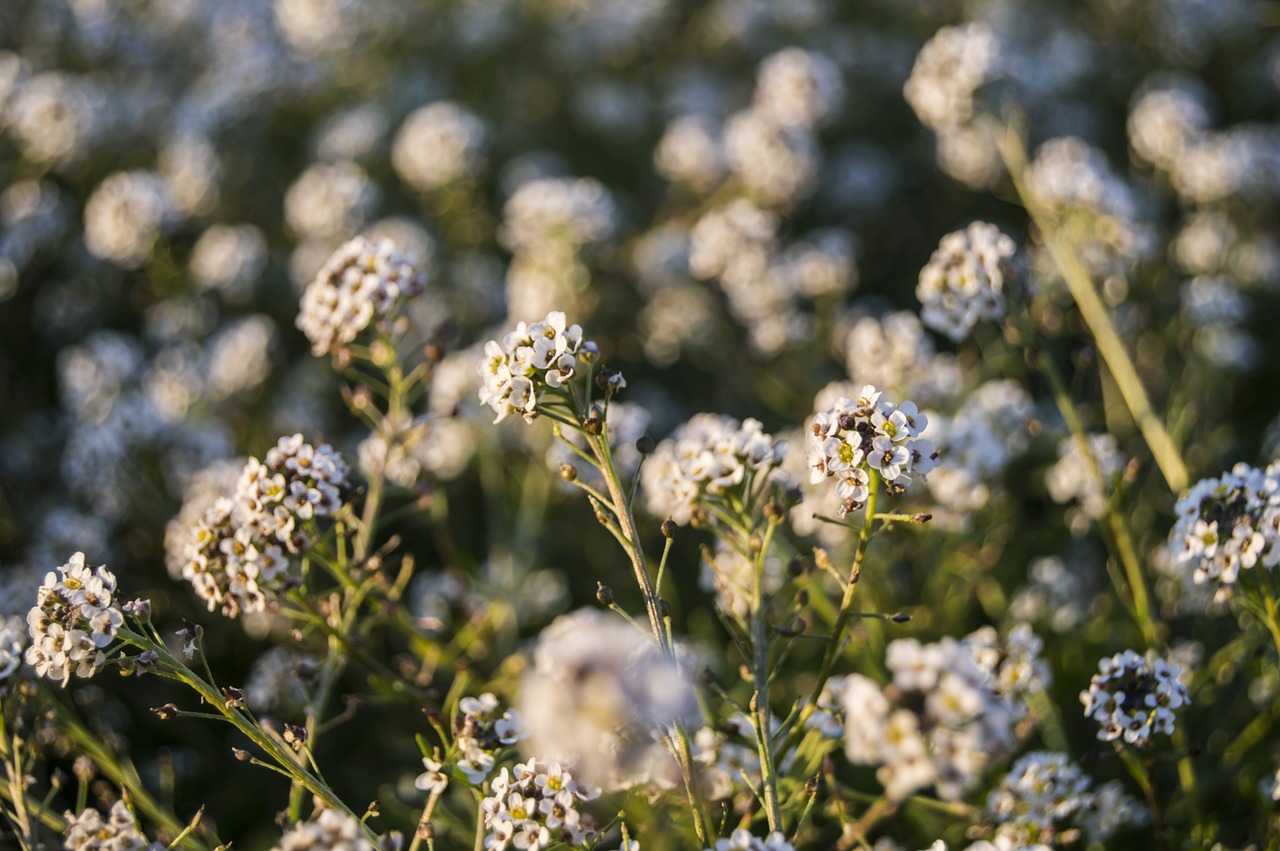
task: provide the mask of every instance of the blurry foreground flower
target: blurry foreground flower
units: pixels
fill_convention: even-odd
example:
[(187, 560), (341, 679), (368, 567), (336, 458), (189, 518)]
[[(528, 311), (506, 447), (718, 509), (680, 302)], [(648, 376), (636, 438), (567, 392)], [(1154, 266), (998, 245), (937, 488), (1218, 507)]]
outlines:
[(580, 780), (614, 789), (650, 780), (665, 781), (679, 776), (673, 760), (658, 743), (666, 731), (676, 723), (696, 716), (697, 706), (689, 679), (676, 663), (663, 656), (646, 635), (619, 617), (593, 610), (580, 610), (555, 620), (540, 636), (535, 653), (535, 665), (521, 683), (519, 710), (529, 729), (528, 751), (547, 759), (571, 761)]
[(138, 830), (132, 815), (123, 801), (115, 801), (106, 820), (95, 808), (87, 808), (78, 815), (71, 812), (64, 814), (68, 823), (63, 848), (67, 851), (161, 851), (166, 847), (160, 842), (148, 843), (144, 834)]
[(820, 730), (839, 735), (839, 723), (829, 713), (843, 711), (846, 756), (854, 763), (881, 765), (877, 775), (888, 797), (899, 800), (920, 789), (935, 785), (939, 797), (955, 801), (976, 784), (987, 764), (1014, 749), (1018, 726), (1028, 715), (1025, 695), (1045, 688), (1048, 670), (1039, 655), (1043, 643), (1023, 624), (1011, 630), (1002, 649), (993, 628), (983, 628), (958, 641), (951, 638), (925, 645), (914, 639), (899, 639), (888, 644), (886, 662), (894, 680), (884, 689), (868, 678), (857, 674), (831, 680), (818, 706), (828, 710), (815, 716)]
[(271, 851), (377, 851), (377, 847), (365, 834), (359, 821), (332, 809), (326, 809), (315, 819), (297, 824), (285, 833)]
[(32, 643), (25, 652), (26, 662), (35, 668), (37, 675), (49, 677), (65, 686), (73, 670), (78, 677), (92, 677), (105, 661), (104, 648), (110, 645), (123, 622), (123, 612), (115, 604), (116, 578), (104, 565), (93, 570), (85, 565), (84, 554), (77, 552), (58, 572), (49, 572), (38, 592), (36, 605), (26, 617)]
[(714, 848), (706, 851), (793, 851), (793, 846), (787, 842), (783, 834), (778, 831), (771, 833), (764, 840), (753, 836), (745, 829), (735, 829), (729, 838), (720, 839), (716, 841)]

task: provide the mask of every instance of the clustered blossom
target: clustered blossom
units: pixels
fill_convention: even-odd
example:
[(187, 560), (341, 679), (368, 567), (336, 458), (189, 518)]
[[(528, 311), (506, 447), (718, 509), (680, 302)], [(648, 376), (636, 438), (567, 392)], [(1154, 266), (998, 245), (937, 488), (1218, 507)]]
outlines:
[(580, 811), (579, 805), (599, 796), (601, 790), (580, 783), (560, 762), (531, 759), (526, 763), (517, 764), (513, 771), (504, 767), (491, 784), (491, 795), (482, 799), (481, 806), (487, 833), (484, 846), (489, 851), (504, 851), (508, 846), (536, 851), (563, 843), (573, 847), (581, 847), (597, 836), (598, 828), (591, 815)]
[[(996, 837), (1019, 848), (1041, 843), (1052, 843), (1069, 830), (1082, 829), (1094, 840), (1103, 841), (1119, 826), (1137, 821), (1142, 814), (1136, 803), (1121, 791), (1117, 783), (1109, 783), (1095, 791), (1090, 778), (1064, 754), (1038, 751), (1029, 753), (1018, 759), (997, 787), (989, 795), (986, 809), (989, 817), (997, 823)], [(1105, 818), (1101, 818), (1100, 806), (1107, 807)]]
[(793, 846), (787, 842), (783, 833), (776, 830), (763, 839), (754, 836), (747, 830), (740, 828), (733, 831), (730, 837), (717, 840), (713, 848), (705, 851), (793, 851)]
[(3, 685), (17, 670), (23, 661), (23, 653), (27, 640), (27, 634), (25, 622), (20, 616), (14, 616), (0, 617), (0, 685)]
[(944, 236), (929, 262), (920, 272), (916, 295), (922, 306), (921, 317), (924, 324), (958, 342), (966, 337), (980, 320), (998, 321), (1003, 315), (1005, 307), (1005, 283), (1012, 275), (1011, 262), (1017, 250), (1014, 241), (991, 223), (972, 222), (967, 228)]
[[(948, 403), (953, 399), (962, 382), (960, 369), (953, 354), (936, 352), (932, 337), (914, 311), (899, 311), (887, 313), (880, 317), (862, 316), (853, 323), (844, 341), (847, 371), (853, 387), (848, 396), (864, 384), (870, 384), (889, 395), (911, 398), (924, 407)], [(826, 407), (815, 404), (816, 409)]]
[(684, 524), (692, 519), (702, 501), (760, 481), (759, 476), (768, 476), (771, 470), (781, 464), (787, 451), (787, 444), (766, 434), (760, 421), (752, 419), (740, 421), (726, 415), (703, 413), (693, 417), (668, 438), (660, 443), (641, 469), (641, 482), (650, 514)]
[(1079, 441), (1073, 437), (1063, 438), (1059, 445), (1059, 461), (1046, 472), (1046, 486), (1052, 499), (1059, 504), (1078, 499), (1085, 513), (1094, 518), (1104, 516), (1112, 480), (1123, 469), (1124, 461), (1118, 450), (1114, 436), (1104, 433), (1088, 436), (1089, 451), (1087, 456), (1082, 449)]
[(1195, 584), (1215, 583), (1219, 599), (1231, 595), (1239, 579), (1241, 569), (1251, 569), (1260, 564), (1273, 569), (1280, 560), (1280, 461), (1261, 470), (1240, 462), (1219, 478), (1208, 478), (1197, 483), (1175, 505), (1177, 520), (1168, 538), (1175, 563), (1192, 567)]
[(77, 552), (57, 573), (50, 571), (39, 589), (36, 604), (29, 612), (26, 619), (31, 642), (25, 653), (25, 661), (34, 667), (37, 673), (66, 685), (73, 670), (78, 677), (92, 677), (105, 661), (104, 648), (111, 644), (123, 622), (123, 611), (115, 605), (116, 577), (103, 566), (91, 569), (85, 565), (84, 554)]
[(840, 398), (830, 408), (815, 414), (806, 434), (809, 449), (806, 455), (812, 485), (833, 477), (846, 512), (862, 506), (870, 496), (870, 474), (873, 470), (892, 492), (903, 492), (910, 484), (913, 473), (923, 479), (934, 468), (936, 455), (932, 442), (920, 436), (929, 420), (910, 400), (899, 405), (887, 400), (873, 385), (864, 385), (856, 399)]
[(972, 523), (977, 510), (987, 505), (1002, 473), (1011, 462), (1025, 453), (1030, 445), (1029, 427), (1035, 416), (1035, 406), (1030, 394), (1017, 382), (1010, 380), (994, 380), (983, 383), (967, 396), (951, 417), (930, 413), (930, 434), (947, 462), (930, 475), (928, 482), (931, 495), (936, 502), (935, 522), (964, 527)]
[(522, 721), (516, 709), (507, 709), (499, 714), (497, 697), (490, 693), (485, 693), (477, 697), (465, 697), (459, 702), (458, 712), (453, 721), (455, 744), (461, 756), (456, 765), (473, 784), (481, 784), (492, 771), (495, 763), (494, 753), (504, 747), (513, 745), (526, 736)]
[(697, 716), (697, 706), (691, 682), (681, 665), (665, 656), (646, 636), (618, 616), (588, 608), (558, 618), (542, 632), (535, 650), (533, 669), (523, 678), (519, 701), (521, 717), (528, 726), (529, 752), (573, 763), (575, 772), (582, 781), (619, 789), (643, 781), (669, 779), (675, 767), (659, 740), (676, 721)]
[[(522, 321), (499, 342), (491, 340), (485, 344), (484, 358), (477, 367), (483, 381), (478, 393), (481, 403), (489, 405), (497, 414), (495, 423), (514, 413), (518, 413), (529, 423), (538, 415), (538, 406), (542, 395), (548, 391), (559, 391), (575, 376), (579, 360), (587, 360), (597, 352), (594, 342), (584, 340), (582, 329), (578, 324), (568, 325), (565, 313), (552, 310), (543, 321), (527, 325)], [(612, 389), (621, 389), (626, 382), (618, 375)]]
[(283, 587), (289, 568), (288, 556), (302, 552), (312, 542), (308, 528), (315, 519), (335, 515), (343, 505), (350, 487), (347, 462), (327, 443), (317, 447), (305, 442), (301, 434), (281, 438), (261, 461), (251, 457), (244, 467), (232, 496), (217, 498), (190, 531), (183, 554), (182, 577), (191, 583), (210, 611), (218, 608), (229, 617), (266, 610), (267, 604)]
[(425, 282), (389, 240), (371, 241), (358, 237), (341, 246), (328, 260), (303, 294), (296, 326), (306, 334), (316, 356), (333, 353), (350, 343), (374, 320), (384, 320), (395, 315), (403, 300), (423, 293)]
[(405, 120), (396, 137), (391, 157), (393, 167), (407, 185), (422, 192), (433, 192), (454, 181), (473, 177), (484, 165), (483, 147), (485, 143), (486, 129), (482, 121), (459, 103), (440, 101), (413, 111)]
[(1162, 658), (1148, 659), (1131, 649), (1100, 660), (1098, 673), (1093, 677), (1089, 689), (1080, 694), (1087, 715), (1099, 723), (1098, 739), (1104, 741), (1116, 740), (1122, 736), (1126, 742), (1145, 746), (1153, 733), (1172, 735), (1175, 727), (1175, 711), (1189, 702), (1187, 687), (1179, 681), (1181, 665)]
[(359, 820), (332, 809), (326, 809), (313, 820), (298, 823), (285, 833), (271, 851), (376, 851), (376, 845), (366, 836)]
[(957, 800), (975, 785), (988, 764), (1011, 751), (1017, 740), (1017, 727), (1027, 716), (1026, 694), (1044, 689), (1048, 677), (1046, 664), (1038, 657), (1043, 643), (1023, 624), (1012, 629), (1002, 650), (994, 629), (985, 627), (959, 641), (949, 638), (927, 645), (913, 639), (899, 639), (889, 644), (885, 660), (894, 680), (885, 689), (858, 673), (831, 680), (811, 724), (828, 734), (841, 732), (841, 713), (847, 758), (856, 763), (881, 765), (877, 775), (888, 797), (899, 800), (931, 784), (942, 799)]
[(67, 824), (63, 848), (67, 851), (162, 851), (166, 846), (158, 841), (148, 843), (146, 836), (139, 830), (130, 811), (123, 801), (115, 801), (106, 820), (95, 808), (87, 808), (78, 815), (69, 811), (65, 813)]
[(1133, 261), (1148, 254), (1152, 244), (1151, 230), (1139, 217), (1139, 204), (1133, 189), (1112, 168), (1105, 154), (1077, 137), (1050, 139), (1040, 147), (1026, 174), (1027, 183), (1045, 214), (1051, 217), (1056, 231), (1069, 239), (1087, 270), (1098, 278), (1124, 272)]

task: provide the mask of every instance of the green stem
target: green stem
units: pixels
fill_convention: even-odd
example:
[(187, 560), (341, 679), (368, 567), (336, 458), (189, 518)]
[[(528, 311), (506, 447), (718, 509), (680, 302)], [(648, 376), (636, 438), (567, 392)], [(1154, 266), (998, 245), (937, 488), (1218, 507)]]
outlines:
[(790, 731), (781, 752), (785, 752), (796, 745), (803, 734), (804, 724), (812, 714), (830, 676), (836, 659), (839, 655), (844, 633), (854, 614), (852, 607), (863, 562), (871, 539), (881, 477), (877, 471), (869, 470), (869, 495), (864, 510), (864, 520), (849, 575), (845, 581), (841, 603), (831, 630), (831, 635), (819, 667), (818, 677), (805, 705)]
[(753, 669), (755, 693), (751, 703), (753, 725), (756, 729), (758, 754), (760, 759), (765, 810), (770, 831), (782, 831), (782, 822), (771, 732), (768, 693), (769, 669), (769, 645), (767, 633), (767, 614), (764, 604), (763, 583), (766, 557), (778, 521), (770, 519), (754, 565), (752, 622), (753, 628)]
[[(661, 652), (674, 663), (676, 658), (662, 615), (659, 597), (649, 573), (630, 504), (621, 486), (619, 477), (608, 443), (607, 429), (598, 435), (585, 435), (592, 452), (596, 456), (612, 502), (614, 514), (643, 597), (651, 629)], [(676, 757), (680, 766), (698, 840), (705, 845), (707, 837), (703, 811), (696, 790), (693, 768), (692, 752), (687, 734), (678, 722), (675, 726)]]
[[(1133, 599), (1130, 611), (1149, 647), (1159, 647), (1161, 643), (1155, 617), (1151, 607), (1145, 581), (1128, 526), (1113, 500), (1107, 499), (1106, 515), (1117, 558), (1125, 571), (1127, 583)], [(1105, 492), (1106, 485), (1077, 408), (1067, 390), (1065, 381), (1055, 362), (1046, 352), (1040, 351), (1037, 360), (1038, 367), (1049, 383), (1052, 394), (1065, 422), (1089, 468), (1090, 474)]]
[(1185, 465), (1162, 420), (1154, 412), (1142, 382), (1089, 275), (1072, 249), (1051, 224), (1050, 217), (1023, 180), (1028, 161), (1021, 139), (1011, 128), (998, 136), (999, 147), (1020, 200), (1040, 233), (1102, 355), (1134, 420), (1148, 445), (1171, 491), (1178, 496), (1188, 485), (1188, 475)]

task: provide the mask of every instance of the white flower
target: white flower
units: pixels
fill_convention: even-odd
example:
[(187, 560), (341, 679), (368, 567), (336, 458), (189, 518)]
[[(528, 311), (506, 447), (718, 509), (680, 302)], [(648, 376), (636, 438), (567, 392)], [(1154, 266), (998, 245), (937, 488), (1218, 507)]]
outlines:
[(438, 795), (442, 793), (449, 783), (449, 777), (441, 771), (443, 764), (437, 761), (424, 757), (423, 762), (426, 771), (416, 777), (414, 782), (415, 788), (425, 791), (432, 795)]
[(1173, 711), (1189, 703), (1187, 688), (1177, 679), (1182, 668), (1169, 660), (1142, 656), (1130, 649), (1099, 661), (1099, 673), (1092, 678), (1089, 689), (1079, 694), (1086, 714), (1099, 724), (1098, 739), (1108, 741), (1123, 737), (1127, 743), (1145, 745), (1153, 733), (1172, 735), (1175, 720)]
[(387, 239), (372, 243), (358, 236), (341, 246), (328, 260), (303, 294), (296, 326), (309, 337), (314, 355), (332, 354), (353, 341), (372, 322), (385, 320), (396, 315), (403, 301), (424, 292), (424, 280)]
[(86, 567), (83, 553), (77, 552), (57, 572), (49, 572), (37, 593), (36, 605), (29, 611), (26, 619), (31, 642), (24, 654), (25, 661), (34, 667), (37, 673), (66, 685), (73, 670), (80, 677), (91, 677), (104, 663), (106, 656), (103, 650), (111, 644), (123, 622), (123, 614), (114, 602), (116, 583), (114, 575), (103, 566), (93, 569)]
[(786, 456), (787, 444), (766, 434), (761, 423), (753, 419), (739, 421), (727, 416), (705, 413), (694, 416), (659, 445), (641, 468), (641, 483), (649, 512), (655, 516), (669, 518), (680, 524), (688, 523), (701, 502), (730, 492), (747, 482), (750, 476), (755, 484), (775, 478), (774, 470)]
[(922, 305), (921, 318), (926, 326), (945, 334), (955, 341), (964, 339), (979, 320), (999, 320), (1004, 313), (1004, 288), (1016, 247), (1012, 240), (993, 225), (975, 221), (965, 229), (946, 235), (920, 274), (916, 294)]

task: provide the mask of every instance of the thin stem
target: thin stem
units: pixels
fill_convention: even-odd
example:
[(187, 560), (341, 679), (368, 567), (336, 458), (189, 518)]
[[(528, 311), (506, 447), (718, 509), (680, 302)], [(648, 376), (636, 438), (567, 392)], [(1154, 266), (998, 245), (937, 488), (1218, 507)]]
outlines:
[(853, 615), (853, 602), (864, 558), (871, 540), (880, 483), (879, 473), (874, 469), (869, 471), (869, 493), (864, 512), (864, 520), (853, 562), (844, 589), (839, 609), (831, 631), (831, 636), (819, 667), (818, 677), (805, 705), (791, 730), (781, 751), (785, 752), (797, 743), (802, 733), (804, 723), (814, 710), (829, 678), (836, 659), (839, 654), (844, 633)]
[[(610, 451), (606, 426), (600, 435), (585, 435), (592, 452), (596, 456), (613, 505), (613, 511), (638, 584), (642, 593), (651, 629), (662, 653), (674, 663), (676, 658), (662, 615), (659, 597), (650, 576), (630, 505), (620, 483), (619, 476)], [(706, 830), (701, 803), (697, 796), (694, 782), (692, 752), (687, 735), (681, 724), (676, 724), (673, 737), (676, 745), (676, 757), (682, 773), (698, 841), (706, 844)]]
[[(1161, 646), (1159, 634), (1144, 578), (1127, 524), (1112, 500), (1107, 500), (1107, 519), (1117, 557), (1125, 571), (1127, 583), (1133, 598), (1131, 612), (1149, 647)], [(1050, 384), (1051, 392), (1067, 426), (1099, 487), (1105, 489), (1106, 483), (1075, 404), (1067, 390), (1065, 381), (1055, 362), (1042, 350), (1037, 359), (1038, 367)]]
[(1011, 128), (998, 136), (998, 144), (1018, 195), (1036, 227), (1045, 239), (1046, 245), (1098, 347), (1103, 359), (1114, 378), (1129, 411), (1142, 434), (1171, 491), (1177, 496), (1188, 485), (1188, 474), (1185, 465), (1162, 420), (1154, 412), (1143, 384), (1089, 275), (1074, 252), (1051, 225), (1048, 215), (1024, 181), (1027, 158), (1021, 139)]
[(770, 716), (768, 697), (769, 667), (769, 645), (767, 633), (767, 614), (764, 604), (763, 583), (766, 557), (778, 520), (770, 519), (754, 564), (752, 621), (753, 631), (753, 670), (755, 693), (751, 703), (753, 723), (756, 729), (758, 751), (760, 759), (765, 810), (771, 832), (783, 830), (776, 772), (769, 724)]

